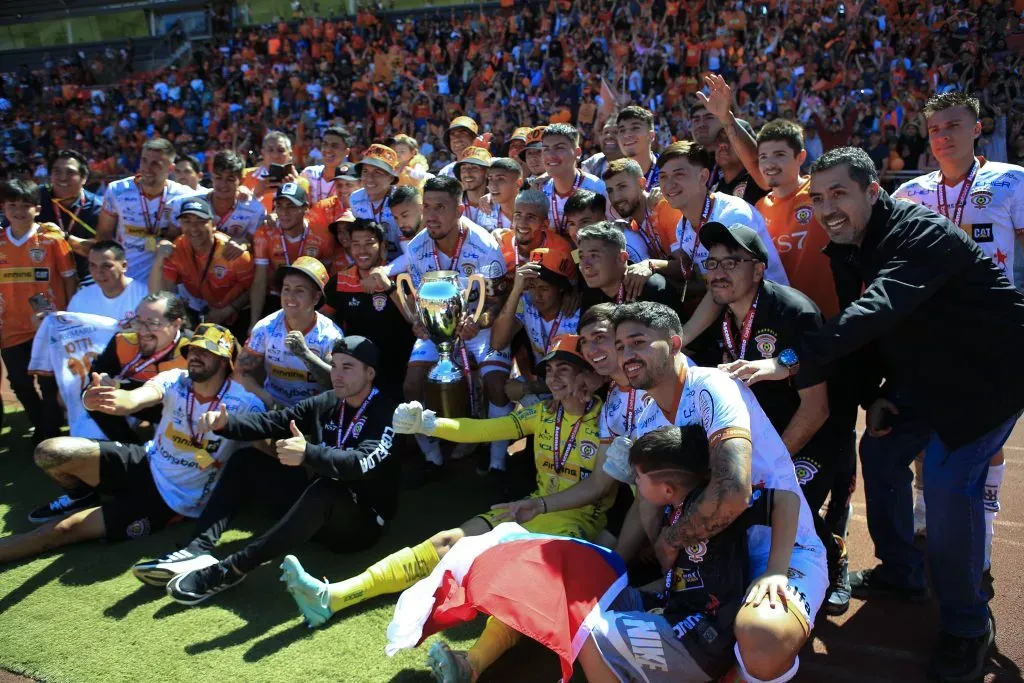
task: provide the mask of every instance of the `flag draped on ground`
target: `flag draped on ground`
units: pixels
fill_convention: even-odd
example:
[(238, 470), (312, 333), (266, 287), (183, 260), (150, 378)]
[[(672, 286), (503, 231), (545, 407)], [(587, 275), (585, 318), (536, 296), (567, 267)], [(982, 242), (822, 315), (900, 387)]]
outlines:
[(504, 523), (482, 536), (468, 537), (458, 541), (429, 576), (404, 592), (399, 599), (393, 619), (387, 630), (388, 641), (386, 652), (391, 656), (401, 649), (414, 647), (434, 633), (473, 619), (480, 613), (488, 614), (550, 649), (560, 657), (565, 681), (571, 677), (573, 663), (591, 630), (591, 624), (628, 583), (624, 561), (610, 550), (584, 541), (531, 533), (514, 523)]

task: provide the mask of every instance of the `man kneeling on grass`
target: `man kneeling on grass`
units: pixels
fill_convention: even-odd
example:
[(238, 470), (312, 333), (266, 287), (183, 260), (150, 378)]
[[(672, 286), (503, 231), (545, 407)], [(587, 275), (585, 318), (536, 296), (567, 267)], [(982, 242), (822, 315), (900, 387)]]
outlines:
[[(396, 433), (425, 434), (456, 442), (469, 443), (521, 438), (532, 433), (535, 438), (535, 459), (537, 471), (537, 491), (515, 508), (515, 521), (534, 532), (593, 540), (606, 526), (606, 512), (614, 500), (616, 482), (602, 472), (603, 451), (599, 450), (599, 418), (602, 403), (596, 396), (584, 400), (573, 393), (577, 378), (591, 368), (577, 351), (578, 336), (560, 335), (539, 365), (553, 399), (520, 409), (508, 416), (481, 420), (441, 418), (414, 402), (400, 405), (393, 416)], [(404, 548), (368, 568), (364, 573), (339, 583), (328, 584), (306, 573), (294, 556), (285, 557), (282, 576), (310, 627), (322, 624), (339, 611), (376, 596), (403, 591), (431, 573), (440, 560), (461, 537), (482, 535), (511, 516), (508, 502), (464, 522), (460, 527), (440, 532), (413, 548)], [(519, 634), (492, 618), (488, 622), (479, 640), (468, 653), (454, 652), (441, 644), (430, 651), (431, 665), (439, 679), (451, 683), (471, 681), (519, 640)], [(575, 500), (579, 483), (588, 478), (600, 478), (605, 484), (605, 494), (595, 503), (583, 504)], [(586, 490), (583, 497), (593, 501), (592, 491)]]
[[(652, 683), (702, 683), (723, 677), (735, 662), (733, 624), (740, 607), (748, 603), (760, 604), (764, 600), (783, 609), (794, 596), (786, 578), (799, 519), (800, 499), (795, 493), (780, 489), (754, 489), (748, 509), (715, 537), (685, 549), (665, 576), (661, 592), (649, 594), (630, 587), (620, 594), (597, 623), (578, 657), (589, 683), (641, 681)], [(686, 509), (694, 505), (709, 480), (709, 450), (706, 436), (700, 424), (682, 427), (668, 426), (646, 434), (632, 446), (629, 456), (639, 495), (662, 510), (660, 517), (646, 522), (648, 534), (653, 543), (662, 527), (675, 523)], [(756, 524), (772, 527), (770, 553), (766, 573), (750, 584), (746, 529)]]
[[(187, 362), (187, 369), (166, 370), (132, 391), (108, 385), (94, 372), (91, 385), (82, 396), (86, 409), (113, 415), (129, 415), (162, 404), (162, 416), (152, 441), (142, 445), (63, 436), (43, 441), (35, 450), (35, 462), (64, 489), (71, 500), (94, 501), (94, 505), (74, 510), (68, 516), (46, 522), (33, 531), (0, 539), (0, 564), (32, 556), (69, 544), (99, 538), (118, 540), (143, 536), (186, 518), (199, 516), (229, 457), (266, 457), (238, 442), (201, 432), (197, 425), (206, 407), (222, 405), (237, 413), (264, 411), (262, 401), (229, 378), (237, 350), (235, 339), (227, 329), (215, 324), (202, 324), (181, 351)], [(30, 518), (40, 518), (57, 508), (51, 504), (34, 510)]]

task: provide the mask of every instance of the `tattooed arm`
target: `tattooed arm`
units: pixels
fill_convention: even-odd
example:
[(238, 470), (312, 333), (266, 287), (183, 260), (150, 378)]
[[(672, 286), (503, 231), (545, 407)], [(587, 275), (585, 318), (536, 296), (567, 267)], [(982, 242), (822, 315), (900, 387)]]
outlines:
[(713, 437), (710, 455), (710, 480), (705, 490), (680, 518), (676, 524), (663, 529), (655, 544), (655, 549), (663, 567), (673, 566), (679, 550), (711, 538), (726, 528), (747, 508), (751, 494), (751, 469), (752, 445), (748, 436), (736, 436), (715, 441)]

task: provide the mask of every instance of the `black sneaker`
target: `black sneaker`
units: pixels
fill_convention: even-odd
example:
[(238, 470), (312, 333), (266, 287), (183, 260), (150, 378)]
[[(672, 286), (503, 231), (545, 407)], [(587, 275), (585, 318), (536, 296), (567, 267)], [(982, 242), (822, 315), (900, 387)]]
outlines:
[(92, 491), (83, 496), (74, 498), (67, 494), (63, 495), (46, 505), (40, 506), (32, 510), (28, 515), (28, 519), (31, 523), (40, 524), (63, 518), (78, 511), (99, 505), (98, 495)]
[(217, 558), (207, 553), (197, 555), (186, 549), (181, 549), (152, 560), (143, 561), (133, 565), (132, 572), (135, 577), (142, 582), (152, 586), (163, 587), (173, 578), (177, 575), (204, 568), (217, 564)]
[(889, 583), (876, 575), (877, 568), (859, 570), (848, 574), (851, 596), (863, 599), (873, 597), (886, 597), (891, 599), (914, 603), (926, 602), (930, 597), (930, 593), (927, 587), (915, 588)]
[(840, 555), (837, 561), (837, 566), (832, 578), (824, 608), (825, 613), (831, 616), (838, 616), (843, 614), (848, 610), (851, 597), (851, 587), (848, 567), (849, 561), (847, 549), (844, 541), (838, 537), (834, 537), (840, 549)]
[(244, 580), (246, 574), (239, 574), (222, 562), (217, 564), (177, 575), (168, 582), (166, 589), (169, 596), (176, 602), (187, 605), (196, 605), (208, 599), (218, 593), (234, 586)]
[(983, 680), (985, 666), (988, 654), (995, 640), (995, 624), (990, 615), (987, 632), (979, 636), (968, 638), (960, 637), (944, 633), (940, 634), (939, 642), (930, 663), (930, 674), (943, 683), (972, 683)]

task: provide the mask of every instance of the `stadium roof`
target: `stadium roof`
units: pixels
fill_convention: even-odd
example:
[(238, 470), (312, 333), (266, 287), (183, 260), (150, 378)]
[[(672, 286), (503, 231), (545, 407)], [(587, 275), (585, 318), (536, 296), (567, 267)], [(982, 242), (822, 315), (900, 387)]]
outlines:
[(150, 10), (169, 9), (177, 7), (193, 7), (198, 8), (204, 6), (203, 0), (1, 0), (0, 5), (0, 20), (9, 19), (16, 19), (21, 22), (27, 22), (95, 14), (146, 9)]

